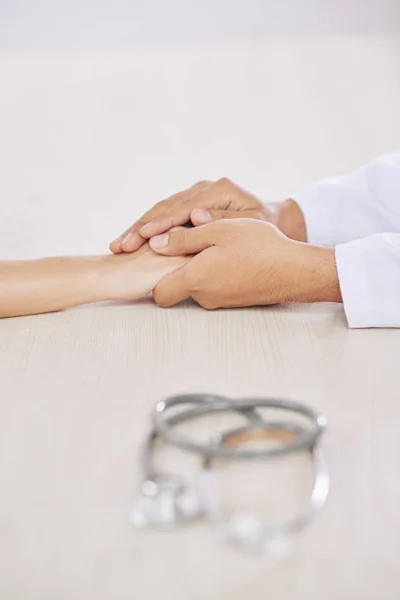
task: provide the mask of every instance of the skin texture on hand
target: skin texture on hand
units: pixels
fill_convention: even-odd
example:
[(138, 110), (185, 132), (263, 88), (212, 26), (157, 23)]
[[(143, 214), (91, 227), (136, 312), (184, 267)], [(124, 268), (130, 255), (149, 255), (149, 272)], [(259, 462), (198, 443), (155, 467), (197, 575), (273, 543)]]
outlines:
[(300, 241), (306, 241), (306, 234), (304, 218), (298, 205), (292, 200), (288, 200), (282, 203), (264, 203), (226, 178), (213, 182), (203, 181), (156, 204), (118, 238), (111, 243), (110, 248), (113, 253), (132, 252), (141, 246), (145, 240), (168, 231), (173, 227), (183, 225), (190, 222), (197, 227), (220, 219), (250, 218), (268, 222), (275, 225), (287, 236)]
[(100, 277), (100, 285), (102, 289), (102, 295), (108, 300), (136, 300), (144, 297), (153, 291), (159, 281), (165, 276), (189, 262), (192, 257), (184, 255), (180, 256), (168, 257), (155, 253), (147, 243), (132, 254), (110, 255), (104, 257)]
[(190, 257), (166, 257), (158, 255), (146, 244), (136, 253), (117, 256), (111, 255), (92, 257), (63, 257), (47, 258), (36, 260), (0, 262), (0, 318), (58, 311), (77, 305), (108, 300), (134, 300), (144, 297), (152, 291), (161, 278), (190, 261)]
[(206, 309), (273, 304), (283, 302), (309, 302), (326, 301), (341, 302), (341, 297), (333, 249), (316, 247), (289, 239), (273, 225), (252, 219), (235, 219), (227, 221), (219, 221), (192, 229), (175, 231), (152, 238), (150, 245), (158, 253), (171, 255), (196, 254), (191, 262), (163, 278), (153, 292), (156, 302), (163, 307), (171, 306), (189, 297), (193, 298)]

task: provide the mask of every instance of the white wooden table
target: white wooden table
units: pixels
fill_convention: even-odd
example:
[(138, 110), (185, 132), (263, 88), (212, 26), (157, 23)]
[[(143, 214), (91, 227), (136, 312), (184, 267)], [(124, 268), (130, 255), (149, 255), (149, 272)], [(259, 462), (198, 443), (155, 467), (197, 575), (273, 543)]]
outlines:
[[(271, 598), (278, 600), (394, 600), (400, 597), (399, 373), (400, 331), (349, 331), (340, 305), (278, 307), (207, 312), (190, 303), (162, 311), (148, 300), (135, 304), (88, 306), (58, 314), (3, 320), (0, 325), (0, 597), (5, 600), (156, 600), (233, 600)], [(315, 178), (351, 169), (378, 154), (395, 149), (400, 140), (400, 44), (394, 37), (344, 38), (277, 40), (251, 46), (214, 46), (141, 51), (128, 55), (3, 56), (0, 60), (0, 257), (7, 258), (107, 252), (107, 243), (152, 202), (200, 179), (227, 175), (266, 199), (279, 199)], [(302, 399), (326, 412), (331, 423), (324, 444), (332, 476), (332, 489), (327, 506), (315, 524), (299, 540), (292, 555), (275, 563), (244, 555), (220, 543), (202, 523), (173, 534), (138, 532), (126, 520), (139, 481), (138, 452), (148, 428), (149, 410), (160, 397), (183, 391), (208, 391), (236, 396), (277, 394)]]

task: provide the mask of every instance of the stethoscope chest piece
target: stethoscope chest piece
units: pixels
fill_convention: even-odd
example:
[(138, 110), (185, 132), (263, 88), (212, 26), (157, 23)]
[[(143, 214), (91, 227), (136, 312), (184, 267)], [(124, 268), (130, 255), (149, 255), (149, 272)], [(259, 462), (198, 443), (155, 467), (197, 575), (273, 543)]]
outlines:
[(196, 493), (188, 489), (185, 483), (173, 475), (162, 475), (144, 481), (141, 486), (138, 497), (132, 507), (129, 517), (131, 523), (139, 528), (170, 529), (203, 516), (205, 509)]
[[(314, 518), (325, 503), (329, 489), (329, 474), (321, 451), (320, 438), (326, 426), (326, 418), (305, 405), (295, 401), (270, 398), (243, 399), (235, 401), (224, 397), (205, 394), (188, 394), (169, 398), (157, 404), (153, 414), (153, 428), (145, 443), (142, 463), (144, 474), (144, 479), (129, 517), (130, 522), (138, 528), (149, 528), (161, 530), (170, 530), (191, 522), (202, 517), (208, 520), (221, 538), (230, 543), (252, 553), (262, 553), (277, 557), (287, 552), (294, 535), (303, 530)], [(212, 490), (213, 466), (214, 461), (252, 460), (267, 461), (299, 452), (306, 452), (314, 464), (314, 484), (308, 504), (302, 512), (281, 523), (269, 523), (255, 514), (236, 512), (228, 515), (217, 503)], [(191, 486), (179, 475), (162, 472), (155, 468), (155, 444), (157, 440), (174, 445), (191, 453), (197, 454), (201, 459), (197, 486)], [(209, 443), (198, 443), (174, 431), (175, 425), (211, 414), (231, 411), (246, 421), (244, 426), (212, 436)], [(292, 417), (278, 421), (264, 418), (261, 409), (279, 410)], [(276, 440), (278, 445), (248, 448), (247, 442)], [(192, 407), (165, 417), (167, 409), (186, 405)]]

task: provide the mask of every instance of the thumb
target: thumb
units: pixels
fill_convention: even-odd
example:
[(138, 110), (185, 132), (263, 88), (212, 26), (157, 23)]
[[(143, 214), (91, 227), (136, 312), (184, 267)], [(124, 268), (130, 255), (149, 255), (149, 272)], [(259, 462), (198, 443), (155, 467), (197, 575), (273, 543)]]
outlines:
[(187, 283), (186, 270), (189, 265), (187, 264), (163, 277), (153, 291), (153, 296), (156, 303), (161, 307), (167, 308), (176, 304), (186, 299), (190, 296), (190, 290)]
[(218, 238), (218, 232), (215, 228), (215, 224), (210, 224), (199, 227), (188, 229), (184, 228), (180, 228), (165, 234), (153, 237), (149, 243), (151, 248), (157, 253), (172, 256), (179, 256), (187, 254), (196, 254), (214, 245)]

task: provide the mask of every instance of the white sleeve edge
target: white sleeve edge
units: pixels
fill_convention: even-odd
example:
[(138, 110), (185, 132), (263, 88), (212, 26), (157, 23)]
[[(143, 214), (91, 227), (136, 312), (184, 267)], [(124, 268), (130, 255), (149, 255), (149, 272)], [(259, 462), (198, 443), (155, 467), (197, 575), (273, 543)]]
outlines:
[(335, 251), (336, 263), (339, 281), (344, 308), (349, 327), (352, 328), (359, 328), (372, 327), (371, 322), (371, 318), (374, 312), (370, 299), (371, 297), (369, 290), (367, 273), (364, 265), (363, 254), (359, 249), (349, 244), (337, 245)]

